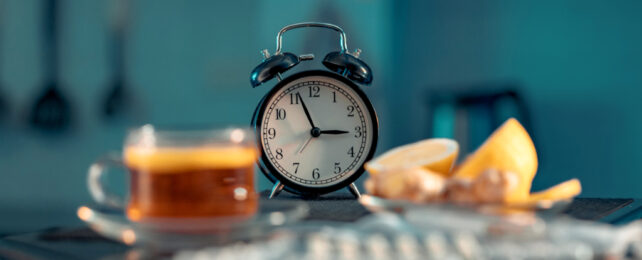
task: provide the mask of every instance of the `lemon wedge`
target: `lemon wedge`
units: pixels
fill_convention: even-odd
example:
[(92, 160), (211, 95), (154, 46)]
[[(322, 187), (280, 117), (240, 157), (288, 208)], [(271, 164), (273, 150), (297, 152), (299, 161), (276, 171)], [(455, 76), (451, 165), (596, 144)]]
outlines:
[(401, 171), (414, 168), (421, 167), (441, 175), (445, 177), (449, 176), (459, 151), (459, 146), (457, 142), (451, 139), (441, 138), (433, 138), (401, 146), (391, 150), (381, 155), (365, 164), (365, 168), (373, 176), (385, 171)]
[(514, 172), (518, 178), (516, 187), (507, 192), (502, 200), (505, 202), (523, 202), (529, 200), (532, 181), (536, 173), (538, 165), (538, 161), (536, 151), (533, 143), (528, 133), (516, 119), (510, 118), (497, 129), (475, 152), (465, 159), (463, 163), (459, 166), (453, 175), (453, 179), (474, 180), (481, 174), (488, 169), (494, 169), (499, 171)]
[(571, 199), (581, 193), (581, 185), (579, 179), (572, 179), (558, 184), (543, 191), (532, 193), (530, 199), (534, 201), (549, 200), (560, 200)]

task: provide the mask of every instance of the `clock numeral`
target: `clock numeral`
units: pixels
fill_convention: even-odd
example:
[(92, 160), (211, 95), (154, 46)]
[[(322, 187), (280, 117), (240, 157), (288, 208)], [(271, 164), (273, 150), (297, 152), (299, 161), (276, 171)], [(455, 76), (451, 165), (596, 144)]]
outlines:
[(299, 102), (300, 96), (298, 94), (290, 93), (290, 104), (299, 104)]
[(336, 103), (336, 92), (335, 91), (331, 92), (333, 93), (333, 103)]
[(278, 148), (274, 151), (276, 151), (276, 156), (275, 156), (277, 160), (279, 160), (283, 159), (282, 149), (280, 148)]
[(276, 135), (276, 129), (274, 128), (269, 128), (267, 132), (269, 140), (270, 139), (274, 139)]
[(352, 147), (348, 150), (347, 154), (351, 156), (352, 157), (354, 157), (354, 147)]
[(339, 166), (340, 164), (339, 162), (335, 162), (334, 165), (334, 173), (337, 174), (341, 173), (341, 167)]
[(350, 104), (347, 108), (348, 112), (348, 115), (346, 116), (350, 117), (354, 117), (354, 113), (355, 107), (351, 105)]
[(296, 173), (294, 174), (298, 173), (298, 170), (300, 163), (298, 162), (294, 162), (293, 165), (293, 167), (295, 167), (294, 173)]
[(361, 137), (362, 135), (361, 127), (360, 126), (356, 126), (355, 129), (355, 133), (354, 137), (357, 138)]
[(286, 110), (282, 108), (277, 108), (276, 111), (276, 120), (284, 120), (286, 117)]
[(317, 180), (318, 178), (319, 180), (320, 176), (319, 170), (320, 169), (316, 168), (312, 171), (312, 175), (313, 179)]
[(318, 86), (309, 86), (309, 97), (319, 97), (320, 87)]

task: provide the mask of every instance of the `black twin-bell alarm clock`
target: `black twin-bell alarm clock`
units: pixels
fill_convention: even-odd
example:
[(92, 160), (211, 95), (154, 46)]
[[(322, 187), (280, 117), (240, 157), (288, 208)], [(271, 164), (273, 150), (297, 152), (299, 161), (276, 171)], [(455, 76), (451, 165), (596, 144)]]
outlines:
[[(378, 119), (374, 109), (367, 96), (355, 83), (367, 85), (372, 82), (372, 73), (368, 65), (359, 58), (360, 50), (348, 52), (345, 33), (341, 28), (333, 24), (308, 22), (289, 25), (281, 29), (277, 34), (276, 51), (272, 56), (267, 50), (262, 50), (265, 60), (252, 71), (250, 78), (252, 86), (256, 87), (276, 77), (278, 82), (260, 101), (254, 113), (252, 124), (256, 131), (258, 144), (262, 154), (258, 163), (261, 170), (274, 184), (270, 194), (270, 199), (279, 194), (283, 189), (302, 196), (316, 196), (343, 188), (348, 188), (353, 195), (359, 198), (360, 194), (354, 183), (364, 171), (364, 163), (371, 159), (375, 151), (378, 138)], [(315, 27), (331, 29), (339, 33), (340, 37), (339, 44), (341, 50), (328, 53), (322, 63), (329, 70), (313, 70), (300, 72), (283, 78), (283, 74), (303, 61), (315, 59), (313, 54), (298, 55), (288, 52), (282, 52), (282, 36), (286, 31), (304, 27)]]

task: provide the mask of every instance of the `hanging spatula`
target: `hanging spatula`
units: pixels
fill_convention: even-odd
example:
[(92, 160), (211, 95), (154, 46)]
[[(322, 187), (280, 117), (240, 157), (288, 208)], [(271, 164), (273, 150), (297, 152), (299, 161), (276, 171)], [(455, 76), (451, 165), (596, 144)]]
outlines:
[(44, 15), (45, 51), (44, 60), (46, 76), (43, 91), (36, 100), (30, 113), (30, 123), (36, 128), (49, 131), (60, 131), (68, 128), (72, 118), (72, 113), (69, 101), (65, 98), (58, 85), (58, 52), (57, 25), (58, 21), (57, 16), (57, 0), (46, 0), (44, 6)]
[(131, 96), (126, 87), (127, 85), (125, 53), (124, 48), (126, 31), (128, 22), (129, 8), (129, 4), (128, 0), (114, 0), (109, 2), (111, 5), (109, 18), (111, 47), (110, 59), (112, 63), (113, 71), (112, 83), (103, 102), (102, 111), (103, 116), (108, 119), (114, 118), (125, 113), (131, 106)]
[[(7, 100), (2, 91), (4, 89), (2, 85), (2, 80), (0, 77), (0, 123), (2, 123), (8, 117), (9, 111), (9, 105)], [(0, 2), (0, 27), (2, 27), (2, 25), (1, 20), (4, 14), (3, 2), (1, 0)], [(2, 54), (0, 50), (0, 75), (2, 75)], [(0, 38), (0, 42), (2, 40), (1, 36)], [(0, 35), (2, 31), (0, 29)], [(0, 45), (1, 47), (1, 42)]]

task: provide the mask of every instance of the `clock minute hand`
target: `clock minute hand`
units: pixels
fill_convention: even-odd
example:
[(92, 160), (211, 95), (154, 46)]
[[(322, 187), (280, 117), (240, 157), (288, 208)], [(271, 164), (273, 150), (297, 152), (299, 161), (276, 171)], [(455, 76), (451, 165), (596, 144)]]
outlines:
[(312, 128), (315, 128), (315, 126), (312, 120), (308, 110), (299, 93), (297, 91), (297, 96), (300, 101), (306, 116)]
[(320, 131), (321, 134), (325, 134), (336, 135), (349, 133), (349, 131), (339, 130), (324, 130)]

